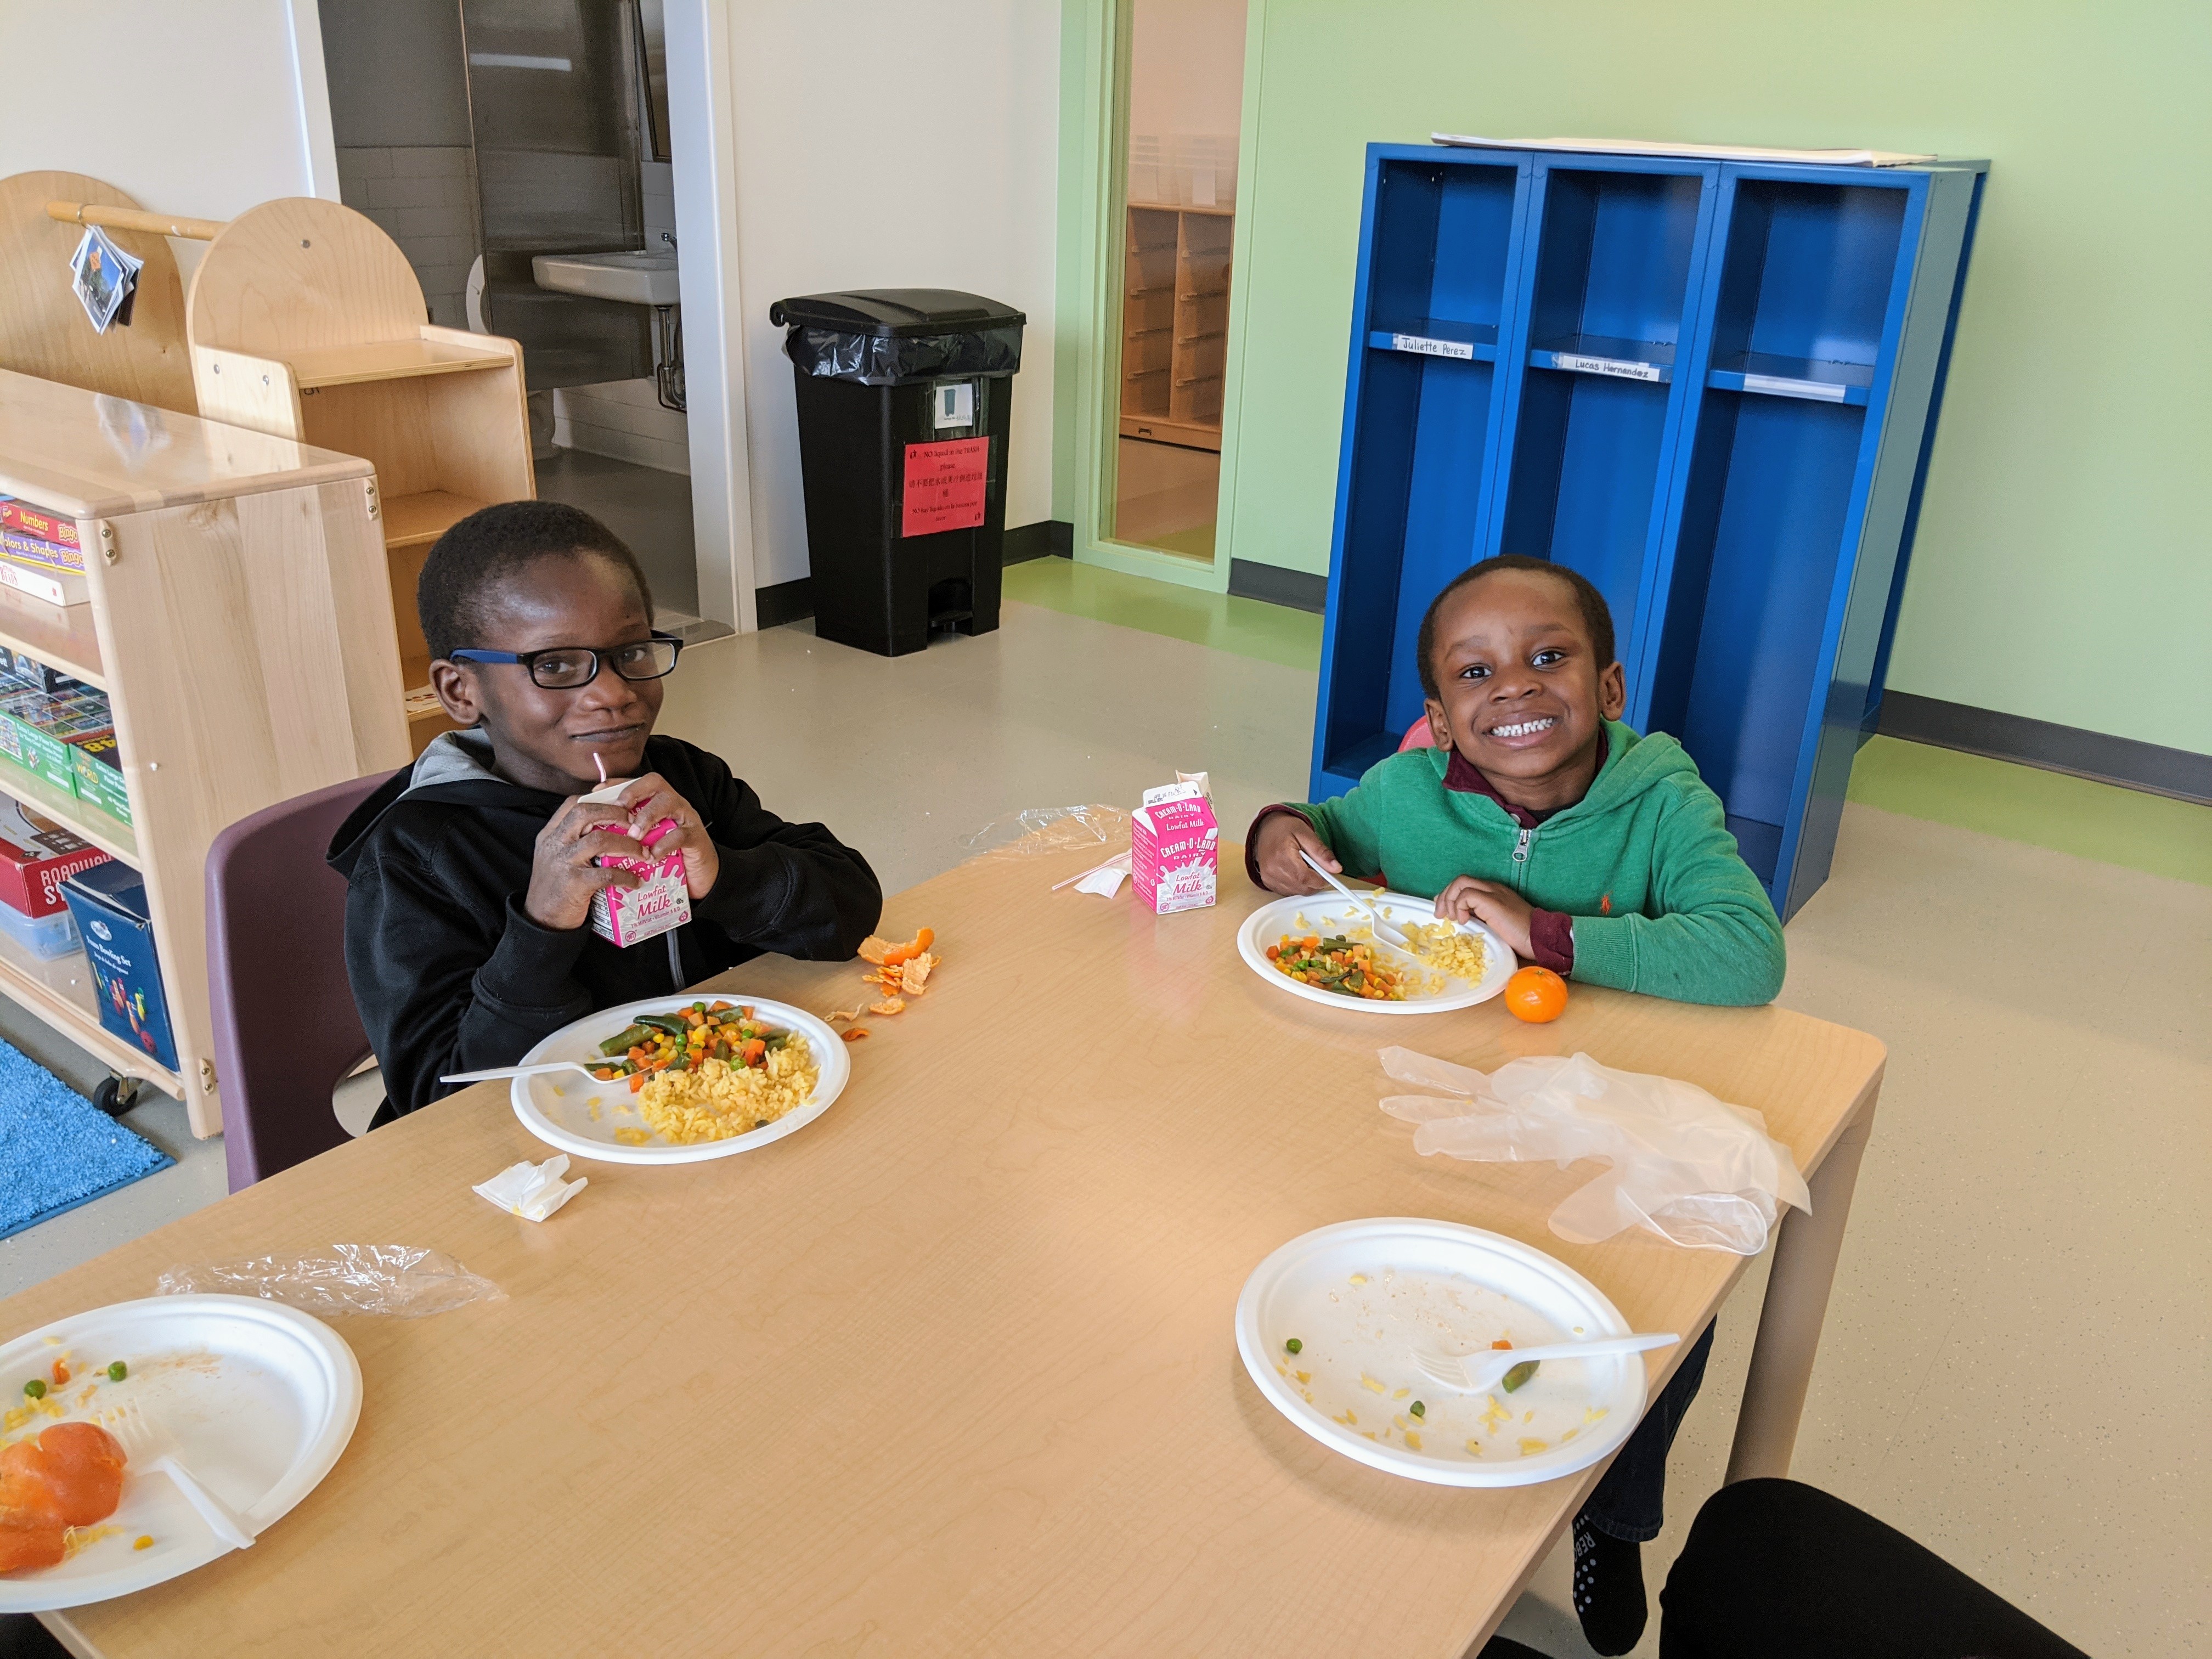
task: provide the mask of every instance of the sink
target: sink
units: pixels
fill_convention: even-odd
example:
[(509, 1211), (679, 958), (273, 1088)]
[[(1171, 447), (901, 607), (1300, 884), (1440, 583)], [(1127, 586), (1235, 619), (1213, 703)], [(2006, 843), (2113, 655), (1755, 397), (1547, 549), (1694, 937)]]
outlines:
[(651, 307), (673, 306), (679, 302), (678, 256), (672, 252), (638, 251), (536, 255), (532, 261), (536, 284), (547, 289), (593, 298)]

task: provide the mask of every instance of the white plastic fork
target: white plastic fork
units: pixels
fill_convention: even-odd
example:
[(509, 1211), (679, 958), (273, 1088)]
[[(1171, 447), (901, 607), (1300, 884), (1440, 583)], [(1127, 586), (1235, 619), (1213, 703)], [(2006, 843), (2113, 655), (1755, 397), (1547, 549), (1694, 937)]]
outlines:
[(1412, 1358), (1421, 1373), (1441, 1387), (1468, 1393), (1484, 1393), (1496, 1388), (1510, 1370), (1525, 1363), (1583, 1358), (1638, 1352), (1680, 1342), (1675, 1334), (1643, 1334), (1520, 1348), (1483, 1350), (1462, 1356), (1448, 1355), (1435, 1350), (1414, 1349)]
[(1368, 915), (1372, 931), (1378, 939), (1408, 955), (1413, 954), (1407, 936), (1393, 923), (1387, 921), (1370, 900), (1356, 892), (1340, 881), (1301, 847), (1300, 857), (1333, 888)]
[[(599, 1081), (595, 1073), (585, 1063), (570, 1060), (560, 1060), (526, 1065), (489, 1068), (442, 1076), (439, 1081), (449, 1084), (471, 1083), (537, 1075), (573, 1069)], [(617, 1063), (611, 1060), (599, 1062), (604, 1066)]]
[(179, 1459), (173, 1437), (166, 1433), (135, 1401), (120, 1407), (103, 1425), (124, 1447), (130, 1469), (136, 1474), (162, 1472), (222, 1541), (232, 1548), (251, 1547), (256, 1540), (245, 1518), (197, 1480)]

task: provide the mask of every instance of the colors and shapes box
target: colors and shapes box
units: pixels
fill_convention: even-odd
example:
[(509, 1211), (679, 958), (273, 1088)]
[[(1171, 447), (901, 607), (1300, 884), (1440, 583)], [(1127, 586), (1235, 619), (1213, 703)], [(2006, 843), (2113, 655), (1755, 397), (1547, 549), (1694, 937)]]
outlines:
[(82, 690), (59, 697), (26, 689), (0, 698), (0, 751), (67, 794), (76, 793), (75, 759), (70, 744), (79, 738), (112, 732), (112, 719), (106, 697), (96, 690)]
[(106, 860), (106, 856), (78, 839), (61, 826), (37, 814), (12, 799), (0, 794), (0, 903), (27, 918), (49, 918), (67, 909), (61, 886), (69, 877)]
[(102, 734), (70, 739), (76, 799), (101, 810), (126, 826), (133, 823), (126, 784), (121, 769), (118, 741), (112, 734)]
[(138, 873), (122, 863), (112, 860), (77, 873), (64, 883), (64, 894), (82, 938), (97, 990), (100, 1023), (113, 1035), (139, 1048), (173, 1072), (178, 1064), (143, 883)]
[(1132, 870), (1138, 896), (1158, 915), (1212, 906), (1217, 902), (1219, 830), (1203, 784), (1187, 782), (1147, 790), (1132, 821)]

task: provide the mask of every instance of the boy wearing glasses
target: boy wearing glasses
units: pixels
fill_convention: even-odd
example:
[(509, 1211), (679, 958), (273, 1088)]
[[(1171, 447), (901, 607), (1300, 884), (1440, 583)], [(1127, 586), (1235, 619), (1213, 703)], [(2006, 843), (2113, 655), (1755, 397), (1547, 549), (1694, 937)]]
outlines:
[[(339, 830), (328, 856), (349, 884), (346, 948), (349, 981), (387, 1087), (380, 1124), (447, 1093), (442, 1073), (515, 1063), (541, 1038), (591, 1011), (677, 990), (769, 951), (817, 961), (848, 959), (880, 918), (881, 888), (866, 861), (819, 824), (785, 823), (718, 757), (678, 738), (652, 734), (680, 644), (653, 631), (649, 588), (634, 554), (595, 518), (562, 503), (527, 500), (489, 507), (453, 525), (430, 550), (416, 592), (434, 692), (462, 730), (444, 733), (364, 803)], [(640, 878), (594, 860), (636, 854), (638, 836), (665, 818), (675, 823), (653, 852), (684, 851), (692, 921), (665, 938), (619, 949), (586, 926), (594, 892)], [(599, 787), (604, 777), (631, 780), (615, 806), (579, 804)]]

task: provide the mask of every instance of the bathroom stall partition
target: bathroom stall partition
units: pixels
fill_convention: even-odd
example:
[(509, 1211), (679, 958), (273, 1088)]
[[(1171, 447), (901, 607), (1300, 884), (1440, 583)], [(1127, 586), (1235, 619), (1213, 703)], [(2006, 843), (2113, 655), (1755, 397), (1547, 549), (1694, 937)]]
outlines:
[(1725, 805), (1732, 833), (1785, 919), (1826, 879), (1852, 755), (1877, 709), (1986, 164), (1977, 161), (1874, 168), (1482, 147), (1370, 146), (1312, 781), (1316, 798), (1341, 793), (1396, 747), (1424, 707), (1413, 645), (1421, 615), (1441, 586), (1473, 562), (1506, 551), (1549, 558), (1581, 572), (1607, 597), (1628, 680), (1630, 724), (1679, 736)]

